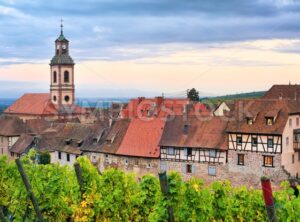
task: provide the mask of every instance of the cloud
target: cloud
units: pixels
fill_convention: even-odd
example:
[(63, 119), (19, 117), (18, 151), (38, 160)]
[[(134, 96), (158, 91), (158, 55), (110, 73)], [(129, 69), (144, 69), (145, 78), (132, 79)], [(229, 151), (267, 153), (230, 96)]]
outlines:
[(8, 16), (13, 17), (20, 19), (28, 18), (29, 16), (14, 8), (10, 7), (8, 7), (0, 5), (0, 15), (4, 16)]
[[(226, 44), (233, 42), (275, 39), (300, 39), (300, 2), (284, 0), (264, 0), (242, 1), (238, 0), (218, 1), (209, 0), (197, 1), (175, 0), (125, 0), (121, 1), (113, 0), (104, 0), (100, 1), (90, 0), (75, 0), (71, 3), (66, 0), (38, 1), (34, 0), (24, 1), (0, 1), (0, 52), (0, 58), (11, 58), (11, 64), (16, 57), (21, 61), (40, 61), (50, 60), (53, 55), (53, 42), (59, 33), (60, 17), (65, 20), (65, 34), (71, 42), (71, 53), (76, 61), (95, 59), (115, 60), (147, 57), (156, 54), (167, 54), (165, 48), (170, 44), (200, 45), (211, 44)], [(153, 45), (157, 46), (155, 52), (151, 52)], [(133, 52), (136, 48), (143, 50)], [(129, 51), (122, 51), (124, 48)]]

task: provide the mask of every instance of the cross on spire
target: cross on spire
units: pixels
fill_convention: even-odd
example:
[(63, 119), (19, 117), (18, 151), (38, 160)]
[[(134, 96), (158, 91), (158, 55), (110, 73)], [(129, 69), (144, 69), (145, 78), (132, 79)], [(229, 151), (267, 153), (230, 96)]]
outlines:
[(63, 19), (61, 19), (61, 26), (60, 24), (61, 30), (61, 34), (63, 34)]

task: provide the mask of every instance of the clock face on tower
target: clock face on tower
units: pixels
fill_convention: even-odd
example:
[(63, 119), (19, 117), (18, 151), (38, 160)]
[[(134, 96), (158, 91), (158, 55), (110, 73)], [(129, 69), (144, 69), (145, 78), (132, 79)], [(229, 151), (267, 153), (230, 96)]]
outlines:
[(61, 46), (57, 45), (57, 49), (61, 48), (59, 47)]
[(64, 49), (66, 49), (66, 45), (62, 45), (62, 49), (66, 50)]

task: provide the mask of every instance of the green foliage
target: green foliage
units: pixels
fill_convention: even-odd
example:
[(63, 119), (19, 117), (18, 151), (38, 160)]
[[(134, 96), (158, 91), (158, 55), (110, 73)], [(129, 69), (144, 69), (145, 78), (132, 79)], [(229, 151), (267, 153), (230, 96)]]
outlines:
[(50, 156), (49, 152), (41, 152), (37, 155), (39, 155), (39, 163), (41, 164), (45, 164), (43, 165), (47, 164), (50, 164), (51, 160), (51, 156)]
[[(101, 175), (85, 156), (77, 159), (81, 167), (84, 185), (84, 195), (80, 193), (74, 169), (67, 166), (60, 166), (56, 164), (50, 164), (44, 165), (35, 163), (36, 152), (33, 151), (21, 159), (22, 163), (32, 187), (45, 221), (73, 221), (77, 222), (100, 221), (168, 221), (168, 206), (173, 208), (175, 221), (267, 221), (265, 207), (261, 191), (244, 187), (232, 187), (229, 182), (214, 182), (210, 185), (205, 185), (201, 179), (193, 178), (185, 182), (178, 173), (172, 172), (168, 175), (169, 190), (168, 197), (162, 195), (158, 178), (150, 175), (143, 176), (139, 183), (133, 174), (128, 174), (116, 169), (108, 169)], [(15, 221), (36, 221), (36, 215), (15, 163), (8, 161), (6, 157), (0, 155), (0, 205), (4, 207), (6, 216), (12, 215)], [(276, 203), (276, 210), (278, 221), (299, 221), (300, 215), (300, 198), (295, 198), (293, 192), (288, 183), (283, 183), (280, 191), (274, 192)]]
[(201, 103), (202, 102), (206, 104), (212, 105), (216, 105), (222, 102), (228, 102), (241, 99), (253, 99), (262, 97), (266, 92), (264, 91), (259, 91), (255, 92), (243, 93), (227, 95), (222, 96), (210, 97), (201, 99)]
[(200, 97), (199, 99), (199, 92), (194, 88), (190, 89), (192, 90), (188, 90), (187, 97), (189, 99), (192, 101), (196, 101), (195, 102), (199, 101)]

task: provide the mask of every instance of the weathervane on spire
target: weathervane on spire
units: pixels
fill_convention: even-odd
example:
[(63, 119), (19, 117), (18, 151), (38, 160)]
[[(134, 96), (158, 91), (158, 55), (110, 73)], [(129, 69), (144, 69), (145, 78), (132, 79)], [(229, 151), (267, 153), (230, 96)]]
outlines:
[(60, 24), (61, 30), (61, 34), (63, 34), (63, 19), (61, 19), (61, 26)]

